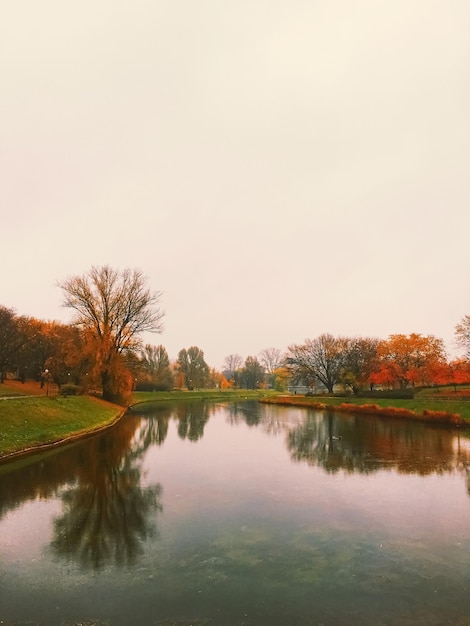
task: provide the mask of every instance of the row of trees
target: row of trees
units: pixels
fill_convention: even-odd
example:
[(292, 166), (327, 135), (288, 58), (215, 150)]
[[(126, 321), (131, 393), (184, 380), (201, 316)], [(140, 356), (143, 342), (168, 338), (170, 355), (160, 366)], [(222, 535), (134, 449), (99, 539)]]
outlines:
[(335, 337), (329, 334), (323, 334), (313, 340), (308, 340), (303, 344), (290, 346), (285, 361), (295, 381), (311, 386), (321, 383), (330, 393), (338, 383), (350, 388), (355, 394), (365, 388), (372, 388), (377, 385), (404, 389), (416, 385), (425, 385), (448, 382), (464, 382), (457, 379), (457, 372), (463, 378), (470, 380), (470, 371), (467, 363), (460, 361), (448, 363), (442, 340), (431, 335), (427, 336), (414, 333), (409, 335), (395, 334), (385, 340), (357, 337)]
[[(314, 339), (306, 339), (304, 343), (291, 345), (285, 354), (274, 348), (263, 350), (258, 358), (248, 357), (243, 368), (241, 356), (232, 354), (226, 357), (224, 374), (238, 386), (250, 386), (251, 379), (247, 379), (247, 371), (254, 372), (259, 381), (258, 386), (263, 383), (278, 389), (284, 388), (288, 383), (310, 388), (322, 388), (331, 393), (338, 384), (356, 394), (365, 389), (371, 390), (375, 387), (404, 389), (418, 385), (470, 383), (470, 361), (468, 357), (451, 361), (447, 359), (443, 341), (431, 335), (425, 336), (415, 333), (409, 335), (399, 334), (390, 335), (386, 340), (368, 337), (336, 337), (330, 334), (323, 334)], [(470, 349), (470, 316), (465, 327), (468, 337), (468, 342), (461, 330), (461, 324), (457, 328), (457, 338), (462, 346), (466, 343)]]
[(0, 305), (0, 382), (11, 371), (20, 379), (35, 377), (43, 382), (52, 380), (59, 386), (69, 383), (101, 389), (104, 399), (119, 400), (138, 384), (158, 389), (169, 389), (173, 387), (201, 388), (209, 386), (255, 388), (266, 385), (281, 389), (289, 382), (311, 386), (321, 385), (331, 392), (338, 383), (357, 393), (362, 389), (376, 385), (404, 388), (415, 385), (470, 381), (470, 316), (465, 316), (456, 327), (456, 339), (465, 352), (465, 358), (451, 362), (447, 360), (442, 340), (430, 335), (391, 335), (387, 340), (365, 337), (337, 337), (327, 334), (290, 346), (285, 354), (275, 348), (263, 349), (258, 356), (249, 356), (244, 360), (237, 353), (226, 357), (222, 373), (210, 368), (205, 360), (203, 351), (195, 345), (181, 350), (175, 363), (171, 363), (164, 346), (142, 345), (141, 336), (143, 332), (162, 333), (164, 314), (160, 306), (161, 294), (147, 288), (146, 279), (140, 271), (127, 269), (118, 272), (107, 265), (93, 268), (83, 276), (75, 276), (58, 283), (64, 294), (63, 304), (74, 311), (73, 323), (46, 322), (31, 317), (19, 316), (11, 309)]
[(163, 315), (160, 305), (161, 292), (153, 292), (146, 287), (146, 280), (140, 271), (127, 269), (119, 272), (107, 266), (95, 267), (82, 276), (75, 276), (58, 284), (64, 295), (63, 305), (74, 310), (74, 319), (70, 325), (54, 322), (46, 322), (29, 317), (18, 317), (12, 309), (0, 306), (0, 379), (3, 380), (7, 372), (15, 372), (19, 378), (33, 377), (48, 382), (52, 380), (60, 386), (68, 382), (101, 388), (104, 399), (116, 400), (124, 396), (132, 386), (132, 372), (141, 347), (140, 336), (143, 331), (161, 332)]

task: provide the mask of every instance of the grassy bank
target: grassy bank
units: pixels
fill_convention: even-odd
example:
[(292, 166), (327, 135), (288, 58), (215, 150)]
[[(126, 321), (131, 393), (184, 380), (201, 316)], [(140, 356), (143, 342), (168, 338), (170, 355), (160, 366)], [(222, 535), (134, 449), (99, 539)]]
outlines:
[(67, 397), (26, 397), (0, 400), (0, 460), (16, 452), (59, 441), (72, 436), (99, 429), (113, 422), (123, 409), (116, 405), (108, 403), (98, 399), (85, 396)]
[(415, 397), (414, 399), (382, 399), (375, 397), (370, 400), (366, 398), (344, 397), (285, 395), (274, 398), (267, 398), (262, 401), (284, 405), (299, 406), (322, 409), (332, 408), (346, 412), (369, 413), (435, 422), (464, 425), (470, 426), (470, 401), (461, 399), (449, 400), (443, 400), (430, 396)]
[[(15, 453), (62, 441), (69, 438), (100, 429), (112, 423), (122, 411), (122, 407), (88, 396), (69, 396), (65, 398), (55, 395), (46, 396), (46, 389), (41, 389), (37, 383), (22, 384), (15, 381), (7, 381), (0, 389), (0, 462)], [(276, 394), (272, 391), (226, 390), (200, 390), (202, 391), (137, 392), (132, 395), (130, 404), (151, 402), (193, 400), (232, 400), (249, 398), (256, 399)]]
[(134, 405), (142, 403), (151, 403), (165, 401), (198, 400), (204, 400), (227, 401), (241, 399), (258, 399), (268, 397), (275, 397), (279, 393), (271, 390), (252, 390), (240, 389), (234, 390), (230, 389), (226, 390), (214, 389), (208, 390), (184, 391), (175, 390), (168, 392), (134, 392), (129, 405)]
[[(46, 396), (45, 391), (33, 386), (16, 384), (2, 387), (0, 396), (23, 396), (0, 400), (0, 461), (14, 453), (61, 441), (68, 438), (100, 429), (112, 423), (122, 411), (122, 407), (89, 396)], [(433, 422), (470, 425), (470, 401), (457, 396), (453, 399), (423, 394), (411, 399), (393, 399), (317, 396), (283, 395), (271, 390), (213, 390), (157, 392), (134, 392), (129, 403), (137, 410), (141, 403), (143, 408), (148, 408), (148, 404), (165, 401), (198, 400), (227, 401), (252, 399), (279, 404), (325, 409), (333, 407), (337, 410), (361, 413), (371, 413), (418, 419)]]

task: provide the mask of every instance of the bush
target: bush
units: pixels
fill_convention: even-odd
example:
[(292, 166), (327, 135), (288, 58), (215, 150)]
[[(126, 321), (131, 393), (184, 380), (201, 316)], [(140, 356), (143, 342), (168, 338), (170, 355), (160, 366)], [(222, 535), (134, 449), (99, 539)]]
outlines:
[(65, 384), (61, 386), (60, 390), (60, 394), (64, 397), (71, 395), (71, 396), (80, 395), (82, 392), (82, 387), (74, 384)]
[(363, 398), (403, 399), (414, 399), (414, 389), (410, 388), (411, 389), (402, 389), (380, 390), (376, 390), (368, 391), (364, 390), (359, 392), (356, 397)]
[(138, 381), (135, 388), (135, 391), (155, 392), (160, 391), (171, 391), (171, 386), (167, 384), (163, 383), (157, 383), (150, 381)]

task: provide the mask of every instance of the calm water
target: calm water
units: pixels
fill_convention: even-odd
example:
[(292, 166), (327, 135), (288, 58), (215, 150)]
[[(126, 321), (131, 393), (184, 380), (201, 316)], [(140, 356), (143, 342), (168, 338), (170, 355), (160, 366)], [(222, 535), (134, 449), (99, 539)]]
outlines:
[(470, 502), (467, 470), (470, 466), (470, 439), (464, 433), (403, 422), (323, 413), (254, 403), (218, 404), (200, 403), (162, 406), (146, 414), (130, 415), (105, 435), (19, 463), (0, 466), (0, 624), (143, 626), (192, 626), (421, 625), (470, 625)]

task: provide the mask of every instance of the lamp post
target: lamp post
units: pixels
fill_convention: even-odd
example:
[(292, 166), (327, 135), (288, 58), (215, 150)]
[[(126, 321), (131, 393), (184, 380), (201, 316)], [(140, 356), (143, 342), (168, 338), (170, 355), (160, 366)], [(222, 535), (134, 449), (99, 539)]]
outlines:
[(48, 396), (49, 386), (49, 371), (47, 368), (44, 372), (46, 379), (46, 396)]

